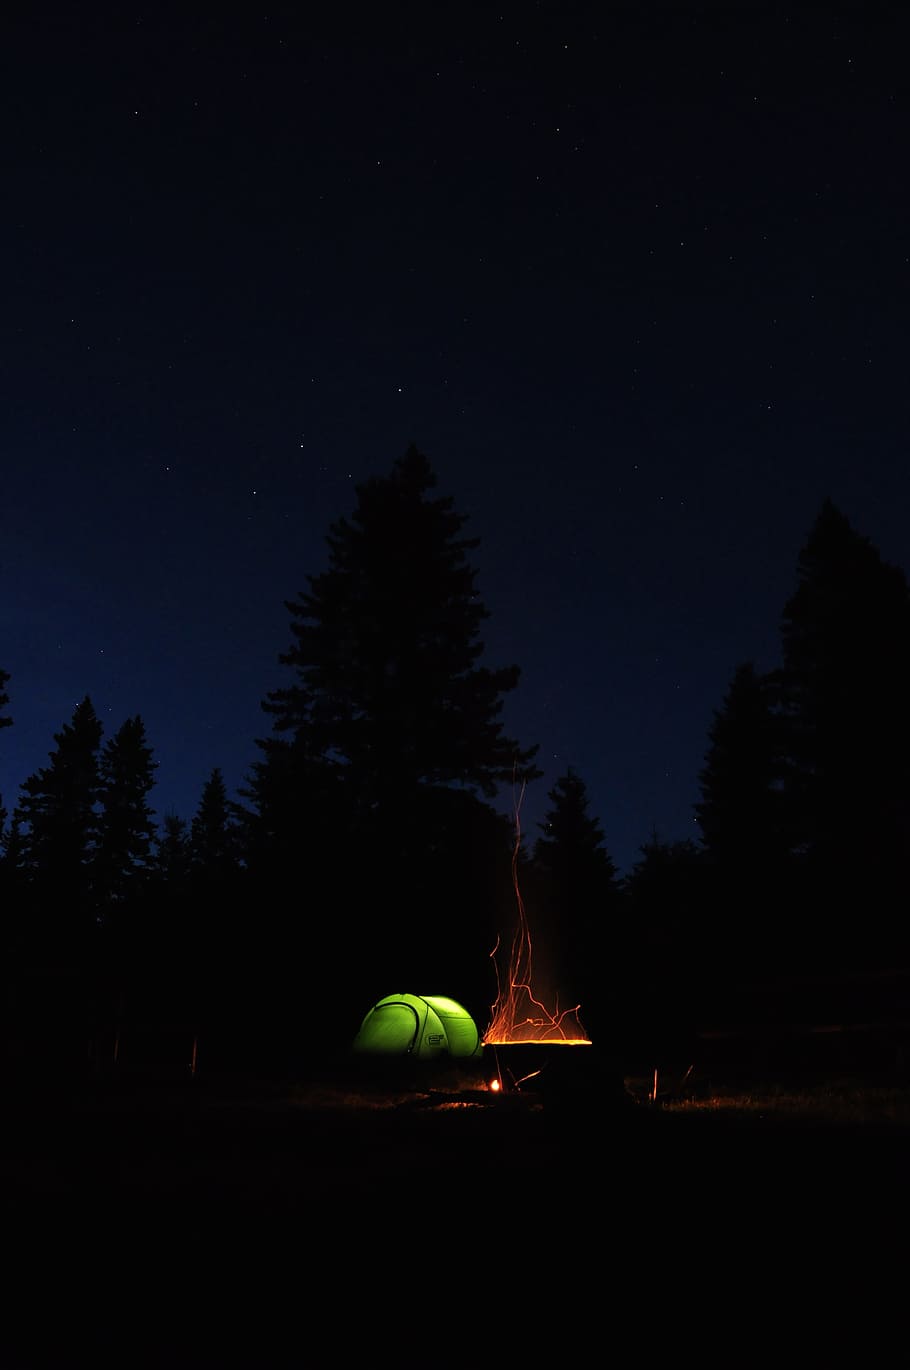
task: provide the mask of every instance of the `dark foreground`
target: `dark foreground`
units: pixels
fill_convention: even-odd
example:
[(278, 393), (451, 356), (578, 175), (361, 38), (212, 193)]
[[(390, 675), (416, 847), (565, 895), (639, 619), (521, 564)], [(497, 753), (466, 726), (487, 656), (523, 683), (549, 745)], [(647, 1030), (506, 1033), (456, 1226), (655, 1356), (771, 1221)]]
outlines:
[(78, 1088), (29, 1086), (11, 1094), (3, 1175), (8, 1272), (1, 1364), (4, 1370), (43, 1366), (284, 1367), (417, 1358), (428, 1365), (603, 1364), (620, 1351), (650, 1365), (665, 1352), (738, 1364), (765, 1343), (784, 1364), (818, 1360), (822, 1340), (863, 1308), (866, 1365), (903, 1295), (910, 1208), (910, 1142), (906, 1128), (670, 1114), (612, 1094), (544, 1103), (532, 1094), (496, 1098), (471, 1086), (396, 1090), (295, 1082), (122, 1080)]

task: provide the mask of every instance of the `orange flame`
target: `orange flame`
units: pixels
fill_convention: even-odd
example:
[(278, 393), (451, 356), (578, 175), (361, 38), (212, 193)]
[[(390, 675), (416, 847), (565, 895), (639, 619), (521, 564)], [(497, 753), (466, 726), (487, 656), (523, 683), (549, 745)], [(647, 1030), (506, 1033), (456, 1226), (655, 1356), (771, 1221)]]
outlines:
[(498, 938), (491, 954), (497, 979), (497, 997), (491, 1009), (491, 1021), (483, 1039), (485, 1044), (494, 1045), (523, 1042), (591, 1044), (578, 1015), (580, 1003), (569, 1009), (560, 1010), (557, 1001), (551, 1011), (532, 992), (532, 943), (518, 877), (518, 865), (521, 843), (520, 809), (525, 787), (523, 783), (514, 811), (516, 836), (512, 854), (512, 882), (518, 910), (518, 921), (512, 943), (508, 971), (508, 983), (504, 990), (496, 957), (500, 944)]

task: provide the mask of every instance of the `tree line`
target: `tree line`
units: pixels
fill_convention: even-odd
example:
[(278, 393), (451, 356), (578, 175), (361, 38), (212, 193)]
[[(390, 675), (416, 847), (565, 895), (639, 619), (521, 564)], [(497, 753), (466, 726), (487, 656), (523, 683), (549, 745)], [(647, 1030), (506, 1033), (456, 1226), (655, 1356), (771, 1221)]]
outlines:
[[(8, 1054), (112, 1058), (123, 1029), (178, 1027), (225, 1064), (274, 1063), (351, 1039), (370, 1003), (390, 992), (450, 993), (486, 1023), (494, 989), (491, 948), (508, 947), (516, 919), (516, 871), (533, 936), (540, 991), (566, 1008), (577, 1002), (588, 1032), (631, 1051), (654, 1051), (659, 1034), (684, 1032), (740, 987), (790, 976), (894, 968), (907, 958), (905, 855), (910, 828), (910, 604), (907, 581), (826, 499), (798, 557), (795, 589), (781, 612), (779, 666), (764, 674), (750, 661), (736, 665), (709, 731), (696, 811), (699, 842), (649, 836), (628, 876), (620, 878), (581, 774), (571, 768), (554, 783), (538, 835), (517, 845), (514, 823), (493, 805), (502, 788), (538, 781), (537, 747), (505, 735), (503, 701), (519, 685), (520, 667), (485, 665), (482, 629), (487, 616), (470, 559), (478, 544), (424, 455), (412, 446), (388, 473), (358, 486), (354, 512), (329, 526), (327, 566), (287, 603), (290, 644), (278, 657), (284, 681), (263, 696), (264, 728), (242, 789), (231, 798), (216, 767), (190, 820), (151, 808), (157, 762), (141, 716), (130, 717), (107, 739), (88, 695), (56, 734), (50, 758), (0, 811), (0, 897), (7, 982)], [(0, 669), (0, 730), (14, 724), (14, 680)]]

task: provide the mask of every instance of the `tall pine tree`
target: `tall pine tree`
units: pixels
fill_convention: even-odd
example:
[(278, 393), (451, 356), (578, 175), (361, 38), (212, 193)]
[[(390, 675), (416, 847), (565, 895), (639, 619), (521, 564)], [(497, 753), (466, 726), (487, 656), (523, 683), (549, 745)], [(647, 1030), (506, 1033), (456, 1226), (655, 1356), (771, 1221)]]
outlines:
[[(9, 673), (0, 668), (0, 711), (1, 711), (9, 705), (10, 700), (7, 688), (10, 678)], [(0, 712), (0, 725), (0, 729), (10, 726), (13, 722), (12, 718)]]
[(891, 963), (908, 948), (905, 908), (910, 890), (906, 860), (910, 831), (910, 593), (904, 572), (885, 562), (870, 540), (858, 533), (829, 499), (825, 501), (798, 560), (798, 583), (782, 614), (782, 667), (779, 677), (781, 723), (784, 729), (785, 793), (793, 849), (802, 859), (807, 875), (806, 917), (808, 935), (821, 958), (849, 967), (868, 960)]
[[(13, 720), (10, 716), (2, 714), (3, 709), (9, 705), (9, 695), (6, 688), (10, 678), (9, 673), (0, 668), (0, 730), (11, 725)], [(6, 811), (3, 806), (3, 796), (0, 792), (0, 840), (3, 836), (6, 818)]]
[(92, 866), (98, 831), (97, 804), (99, 791), (98, 756), (103, 729), (88, 695), (75, 708), (70, 722), (54, 735), (55, 749), (50, 753), (49, 764), (24, 780), (16, 813), (22, 869), (28, 880), (32, 905), (32, 934), (41, 940), (47, 955), (68, 957), (83, 948), (96, 921), (93, 901)]
[(778, 916), (785, 887), (791, 878), (781, 784), (780, 726), (771, 679), (760, 675), (750, 661), (737, 667), (720, 709), (715, 712), (709, 732), (709, 743), (700, 777), (701, 797), (695, 808), (705, 859), (705, 874), (711, 924), (705, 952), (719, 979), (743, 981), (765, 976), (787, 960), (786, 939)]
[(707, 956), (703, 864), (703, 854), (691, 839), (665, 841), (655, 830), (643, 847), (626, 880), (629, 928), (628, 976), (625, 998), (625, 1026), (629, 1058), (652, 1068), (664, 1062), (678, 1061), (690, 1050), (693, 1031), (706, 1006), (706, 978), (710, 976), (710, 962)]
[(715, 712), (709, 732), (709, 746), (700, 778), (701, 798), (695, 808), (704, 848), (714, 862), (739, 874), (744, 883), (752, 881), (761, 865), (777, 858), (783, 841), (780, 807), (780, 757), (772, 695), (767, 679), (759, 675), (752, 663), (744, 663), (736, 669), (721, 708)]
[(295, 684), (270, 693), (266, 706), (280, 734), (305, 735), (308, 751), (341, 773), (361, 817), (437, 786), (456, 786), (491, 797), (519, 771), (527, 775), (537, 748), (522, 749), (502, 732), (503, 697), (518, 685), (518, 666), (491, 669), (479, 663), (485, 646), (478, 635), (488, 614), (476, 591), (477, 574), (467, 560), (480, 541), (460, 535), (466, 519), (455, 511), (452, 498), (431, 495), (437, 481), (426, 458), (412, 446), (387, 477), (370, 479), (357, 489), (358, 505), (351, 519), (334, 522), (328, 536), (329, 570), (309, 578), (309, 590), (287, 604), (294, 644), (279, 660), (295, 672)]
[(93, 868), (99, 916), (103, 919), (134, 906), (148, 890), (153, 869), (156, 825), (149, 798), (155, 782), (156, 763), (146, 737), (145, 725), (140, 715), (126, 720), (102, 749), (99, 765), (99, 813), (98, 836)]
[(163, 817), (156, 847), (156, 866), (159, 878), (166, 896), (183, 897), (189, 876), (191, 861), (190, 846), (187, 821), (176, 813), (168, 812)]
[(203, 788), (199, 804), (190, 828), (190, 860), (193, 871), (204, 879), (219, 883), (236, 876), (241, 866), (240, 833), (229, 798), (221, 769), (216, 767), (211, 772)]
[[(344, 945), (348, 966), (355, 958), (369, 971), (377, 998), (410, 973), (421, 983), (444, 983), (445, 963), (459, 975), (458, 938), (480, 908), (465, 890), (470, 875), (474, 894), (491, 876), (497, 844), (508, 869), (509, 831), (483, 804), (519, 774), (533, 779), (536, 747), (522, 748), (502, 730), (503, 699), (519, 682), (518, 666), (491, 668), (483, 664), (482, 622), (488, 617), (469, 558), (479, 541), (463, 536), (465, 520), (450, 497), (435, 496), (436, 477), (427, 459), (412, 446), (385, 477), (372, 478), (357, 488), (354, 514), (331, 525), (328, 535), (329, 568), (308, 578), (308, 589), (288, 604), (293, 645), (279, 660), (293, 672), (293, 683), (270, 693), (263, 706), (274, 722), (246, 791), (259, 818), (259, 839), (284, 856), (316, 904), (310, 934), (317, 919), (342, 919), (347, 931), (328, 940), (332, 948)], [(474, 948), (482, 965), (489, 951), (484, 930)]]
[[(0, 792), (0, 951), (6, 958), (17, 941), (16, 925), (19, 912), (14, 897), (16, 892), (15, 851), (18, 844), (18, 824), (14, 835), (13, 856), (10, 851), (10, 834), (7, 828), (7, 811), (4, 806), (2, 792)], [(8, 672), (0, 670), (0, 729), (10, 726), (13, 720), (2, 712), (9, 704), (9, 697), (6, 687), (10, 678)]]
[[(533, 849), (533, 886), (539, 906), (529, 911), (529, 918), (540, 925), (534, 942), (547, 951), (545, 959), (551, 962), (561, 1002), (566, 1006), (566, 994), (581, 1005), (581, 1019), (593, 1037), (608, 1023), (623, 954), (621, 946), (617, 870), (609, 854), (600, 822), (589, 812), (590, 802), (584, 780), (570, 768), (549, 791), (550, 808), (546, 813)], [(540, 970), (544, 961), (538, 955), (534, 964)]]

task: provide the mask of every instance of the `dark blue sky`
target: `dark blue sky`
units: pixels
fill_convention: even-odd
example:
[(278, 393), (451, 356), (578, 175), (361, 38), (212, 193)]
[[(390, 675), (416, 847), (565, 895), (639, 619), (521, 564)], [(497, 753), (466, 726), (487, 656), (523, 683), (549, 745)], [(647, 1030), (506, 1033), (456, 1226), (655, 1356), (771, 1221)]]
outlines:
[(109, 733), (140, 712), (159, 765), (154, 807), (190, 818), (213, 766), (236, 792), (267, 726), (259, 701), (286, 677), (276, 658), (291, 640), (285, 605), (325, 563), (329, 522), (353, 511), (357, 481), (387, 472), (412, 440), (424, 451), (476, 537), (488, 664), (522, 666), (505, 725), (523, 746), (537, 741), (546, 775), (525, 798), (522, 826), (533, 837), (553, 781), (571, 765), (585, 781), (612, 856), (626, 870), (649, 835), (697, 838), (693, 815), (709, 723), (740, 660), (776, 665), (780, 613), (796, 582), (796, 558), (827, 495), (891, 562), (910, 567), (907, 356), (910, 276), (907, 18), (857, 7), (539, 5), (333, 8), (328, 19), (285, 5), (246, 17), (36, 6), (6, 28), (3, 59), (3, 288), (0, 429), (0, 666), (9, 671), (13, 727), (0, 733), (0, 791), (8, 808), (80, 698), (89, 693)]

